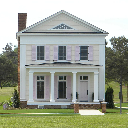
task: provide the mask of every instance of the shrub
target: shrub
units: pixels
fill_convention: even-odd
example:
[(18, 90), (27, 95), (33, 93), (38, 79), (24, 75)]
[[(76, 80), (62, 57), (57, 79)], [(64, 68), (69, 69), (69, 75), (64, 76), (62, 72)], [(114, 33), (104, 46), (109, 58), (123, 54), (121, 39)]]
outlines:
[(13, 107), (18, 108), (19, 108), (20, 102), (19, 98), (19, 94), (16, 89), (14, 89), (13, 98)]
[(105, 100), (107, 103), (107, 107), (110, 108), (114, 108), (114, 101), (113, 103), (114, 99), (113, 101), (114, 96), (113, 93), (114, 92), (113, 88), (109, 86), (106, 91), (105, 94)]

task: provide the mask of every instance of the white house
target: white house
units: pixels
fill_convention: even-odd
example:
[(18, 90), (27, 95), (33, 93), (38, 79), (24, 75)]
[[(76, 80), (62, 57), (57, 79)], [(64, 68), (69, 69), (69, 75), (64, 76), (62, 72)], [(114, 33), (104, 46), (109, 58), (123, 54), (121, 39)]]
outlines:
[(105, 99), (105, 38), (109, 33), (79, 18), (63, 10), (62, 10), (26, 28), (26, 23), (27, 13), (18, 13), (18, 30), (17, 34), (19, 59), (18, 64), (18, 84), (20, 95), (21, 106), (38, 107), (42, 106), (45, 108), (70, 108), (75, 101), (79, 102), (80, 106), (84, 106), (84, 107), (92, 105), (92, 107), (100, 107), (100, 101), (104, 101), (102, 100)]

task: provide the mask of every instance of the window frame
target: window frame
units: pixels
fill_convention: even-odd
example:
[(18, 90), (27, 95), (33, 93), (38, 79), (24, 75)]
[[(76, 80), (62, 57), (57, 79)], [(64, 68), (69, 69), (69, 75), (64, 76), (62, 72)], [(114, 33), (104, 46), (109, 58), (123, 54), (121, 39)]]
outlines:
[[(88, 48), (90, 46), (85, 45), (81, 45), (80, 47), (80, 61), (87, 61), (88, 60), (88, 56), (89, 52), (88, 54)], [(82, 56), (81, 53), (82, 55), (81, 48), (82, 47), (88, 47), (86, 49), (87, 51), (87, 55), (86, 56)], [(87, 57), (87, 59), (81, 59), (81, 57)]]
[[(65, 61), (67, 60), (67, 46), (65, 45), (58, 45), (58, 56), (58, 61)], [(59, 47), (63, 46), (61, 47), (63, 47), (63, 55), (64, 53), (64, 46), (65, 48), (65, 56), (64, 55), (60, 57), (63, 57), (63, 58), (62, 60), (60, 59), (59, 58), (60, 56), (59, 55), (60, 54), (59, 50), (60, 48)], [(64, 59), (64, 56), (66, 58)]]
[[(36, 75), (36, 98), (37, 100), (44, 99), (45, 99), (45, 80), (45, 76), (43, 75)], [(44, 85), (44, 89), (42, 90), (44, 90), (44, 94), (43, 98), (38, 98), (37, 95), (38, 95), (37, 90), (38, 92), (37, 85), (38, 87), (37, 82), (43, 82), (44, 83), (43, 87)], [(37, 77), (40, 77), (43, 76), (44, 78), (43, 80), (37, 80)]]
[[(67, 76), (66, 75), (59, 75), (58, 77), (58, 98), (56, 99), (67, 99)], [(66, 91), (65, 98), (59, 98), (59, 82), (66, 82)], [(59, 77), (62, 76), (63, 76), (63, 79), (61, 80), (59, 80)], [(65, 78), (66, 76), (66, 80)]]
[[(36, 60), (39, 61), (44, 61), (45, 59), (45, 46), (43, 45), (37, 45), (36, 48)], [(44, 52), (43, 55), (44, 53), (43, 59), (38, 59), (38, 47), (44, 47)]]

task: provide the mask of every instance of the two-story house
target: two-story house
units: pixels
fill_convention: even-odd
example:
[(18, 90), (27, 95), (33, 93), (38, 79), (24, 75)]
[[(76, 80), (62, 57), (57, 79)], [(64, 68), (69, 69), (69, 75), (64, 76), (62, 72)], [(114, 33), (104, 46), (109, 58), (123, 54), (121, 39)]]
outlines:
[(21, 106), (35, 107), (54, 108), (70, 108), (73, 103), (77, 101), (82, 106), (87, 107), (85, 106), (100, 107), (100, 101), (104, 101), (102, 100), (105, 99), (105, 38), (109, 33), (79, 18), (63, 10), (62, 10), (26, 28), (27, 13), (18, 13), (18, 30), (17, 34), (18, 46), (18, 83), (18, 87), (20, 95)]

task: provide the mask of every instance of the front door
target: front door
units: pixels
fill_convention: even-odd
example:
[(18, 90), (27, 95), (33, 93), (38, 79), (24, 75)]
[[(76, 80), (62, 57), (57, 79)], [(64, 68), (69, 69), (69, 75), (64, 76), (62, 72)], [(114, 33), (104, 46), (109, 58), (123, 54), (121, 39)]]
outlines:
[(59, 81), (58, 90), (58, 97), (61, 98), (66, 98), (66, 82), (64, 81)]
[(86, 102), (88, 101), (88, 82), (86, 81), (80, 81), (79, 94), (79, 101)]

